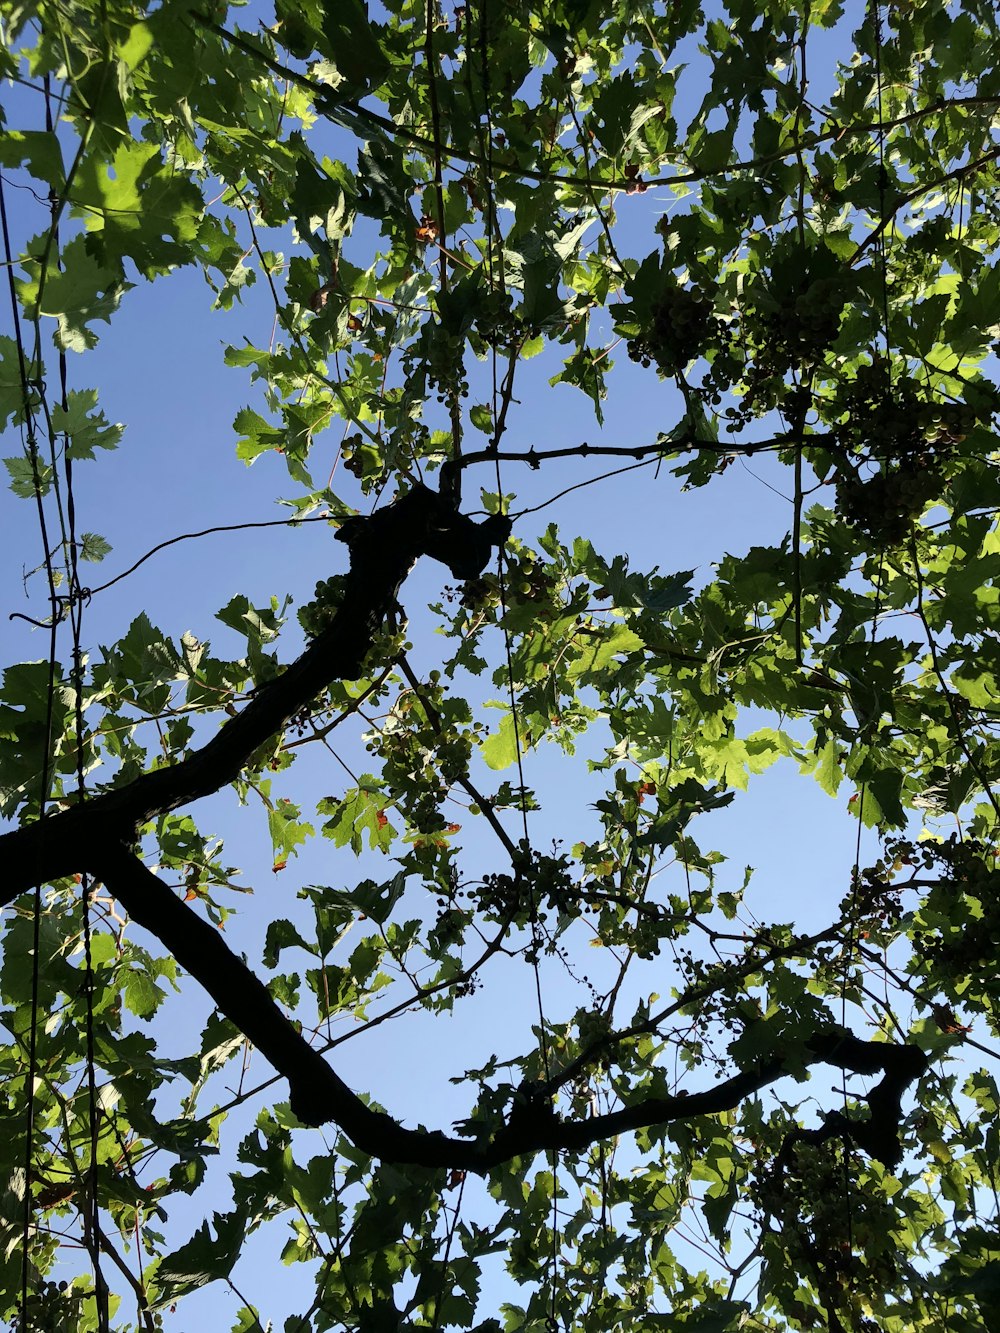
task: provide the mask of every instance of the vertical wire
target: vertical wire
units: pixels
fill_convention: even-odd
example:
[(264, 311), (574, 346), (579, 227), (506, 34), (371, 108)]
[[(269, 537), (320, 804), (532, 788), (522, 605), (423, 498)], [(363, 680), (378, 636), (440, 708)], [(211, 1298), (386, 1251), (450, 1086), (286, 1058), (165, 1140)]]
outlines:
[[(800, 669), (803, 665), (801, 524), (802, 517), (803, 491), (802, 455), (805, 420), (809, 407), (807, 392), (811, 393), (814, 373), (810, 369), (806, 376), (806, 382), (789, 424), (795, 430), (794, 479), (794, 496), (792, 530), (794, 625), (796, 664)], [(799, 82), (795, 121), (795, 138), (798, 169), (798, 186), (796, 211), (800, 256), (800, 263), (805, 261), (805, 207), (806, 165), (801, 143), (801, 115), (808, 88), (807, 47), (810, 18), (810, 6), (807, 0), (803, 13), (798, 44), (799, 56)]]
[[(877, 101), (877, 134), (879, 213), (879, 235), (876, 243), (879, 269), (882, 326), (880, 331), (884, 340), (886, 369), (884, 393), (890, 393), (892, 381), (891, 338), (887, 275), (888, 253), (886, 238), (886, 196), (885, 137), (882, 62), (882, 42), (880, 0), (871, 0), (870, 7), (874, 46)], [(857, 914), (863, 822), (867, 784), (862, 782), (859, 789), (858, 822), (848, 915), (848, 935), (845, 944), (841, 991), (841, 1024), (846, 1027), (847, 1011), (847, 988), (851, 958), (856, 948)], [(848, 1241), (853, 1253), (853, 1212), (850, 1188), (850, 1141), (845, 1137), (843, 1141), (843, 1184), (847, 1215)], [(885, 552), (880, 550), (870, 635), (870, 641), (874, 644), (881, 607)], [(848, 1096), (845, 1082), (843, 1097), (846, 1111)]]
[[(516, 696), (511, 638), (507, 623), (507, 596), (504, 547), (498, 547), (498, 577), (503, 624), (507, 681), (514, 733), (516, 761), (520, 787), (520, 806), (524, 851), (530, 855), (531, 845), (527, 816), (526, 789), (520, 721)], [(488, 274), (492, 284), (496, 267), (502, 270), (502, 250), (500, 256), (494, 254), (492, 151), (493, 131), (491, 107), (485, 9), (481, 4), (479, 12), (480, 67), (483, 91), (487, 147), (485, 190), (488, 196), (487, 252)], [(537, 956), (540, 939), (537, 928), (537, 907), (533, 887), (529, 881), (533, 942), (534, 968), (540, 1027), (542, 1059), (546, 1079), (550, 1070)], [(491, 346), (492, 386), (495, 421), (499, 394), (495, 337)], [(498, 501), (503, 494), (500, 460), (498, 456), (494, 459)]]
[[(478, 15), (478, 34), (486, 139), (484, 191), (487, 199), (487, 271), (492, 289), (497, 284), (494, 272), (498, 271), (501, 294), (505, 288), (502, 243), (493, 195), (493, 132), (485, 4), (480, 0)], [(522, 737), (515, 687), (511, 638), (507, 623), (507, 599), (504, 548), (500, 545), (497, 562), (508, 687), (514, 733), (516, 763), (520, 788), (521, 821), (525, 856), (530, 858), (532, 850), (527, 817), (527, 804)], [(539, 960), (540, 940), (536, 891), (529, 874), (525, 877), (528, 890), (532, 939), (532, 966), (539, 1023), (539, 1049), (545, 1082), (550, 1078), (550, 1057)], [(550, 1333), (558, 1331), (557, 1303), (558, 1263), (559, 1259), (558, 1150), (552, 1147), (549, 1155), (552, 1178), (551, 1248), (547, 1260), (547, 1280), (549, 1291), (549, 1311), (547, 1322)], [(493, 421), (497, 423), (499, 394), (496, 341), (494, 337), (491, 347)], [(494, 462), (498, 503), (502, 503), (503, 489), (498, 448)], [(493, 253), (499, 241), (499, 254)]]
[[(436, 1333), (441, 1325), (441, 1317), (442, 1307), (444, 1303), (445, 1287), (451, 1250), (461, 1211), (466, 1179), (463, 1171), (458, 1187), (458, 1192), (451, 1221), (447, 1226), (445, 1249), (441, 1265), (442, 1270), (441, 1281), (436, 1294), (434, 1312), (430, 1327), (432, 1333)], [(442, 1195), (442, 1208), (444, 1203)]]
[[(31, 398), (32, 392), (21, 327), (21, 315), (14, 278), (14, 263), (3, 179), (0, 174), (0, 231), (2, 237), (25, 423), (25, 447), (31, 469), (37, 518), (43, 549), (43, 563), (46, 573), (50, 613), (47, 686), (38, 800), (38, 819), (44, 816), (51, 786), (55, 683), (59, 607), (39, 467), (36, 423)], [(25, 1106), (24, 1184), (20, 1294), (20, 1323), (27, 1330), (32, 1220), (32, 1176), (35, 1115), (34, 1089), (37, 1076), (40, 952), (41, 882), (34, 886), (32, 910), (32, 964)], [(39, 397), (44, 398), (40, 356), (36, 358)]]
[[(71, 441), (67, 432), (62, 435), (61, 450), (47, 410), (52, 466), (52, 483), (62, 540), (68, 565), (69, 585), (68, 603), (72, 642), (74, 705), (76, 737), (76, 772), (79, 800), (85, 799), (82, 626), (84, 604), (79, 576)], [(99, 1216), (98, 1164), (99, 1130), (93, 1005), (94, 985), (89, 873), (85, 870), (81, 873), (81, 902), (84, 961), (85, 1030), (90, 1150), (87, 1195), (84, 1205), (84, 1232), (93, 1267), (98, 1331), (104, 1333), (110, 1328), (107, 1286), (100, 1266), (101, 1232)], [(59, 221), (64, 200), (54, 192), (50, 194), (50, 245), (59, 268)], [(59, 347), (58, 358), (60, 405), (65, 415), (68, 411), (68, 372), (65, 348)], [(50, 76), (44, 75), (44, 103), (46, 132), (54, 133)], [(65, 475), (65, 510), (59, 482), (60, 451)], [(40, 330), (36, 319), (36, 344)]]
[(877, 246), (879, 261), (883, 328), (887, 373), (891, 383), (891, 349), (887, 270), (888, 251), (886, 235), (888, 218), (886, 208), (887, 171), (885, 163), (885, 139), (882, 62), (882, 42), (880, 0), (871, 0), (873, 19), (878, 115), (877, 124), (879, 219), (880, 225)]
[[(91, 890), (89, 873), (85, 869), (81, 873), (81, 908), (84, 951), (85, 1027), (90, 1150), (88, 1201), (89, 1217), (86, 1223), (92, 1240), (91, 1255), (94, 1273), (99, 1333), (106, 1333), (110, 1326), (107, 1285), (102, 1274), (100, 1255), (102, 1236), (98, 1179), (99, 1115), (96, 1075), (94, 1012), (94, 976), (90, 903)], [(66, 504), (70, 574), (70, 614), (73, 662), (74, 709), (76, 736), (76, 774), (80, 803), (86, 800), (86, 780), (84, 756), (84, 665), (82, 647), (82, 632), (84, 604), (79, 576), (73, 469), (69, 437), (64, 437), (64, 465), (66, 480)], [(59, 351), (60, 382), (64, 410), (68, 407), (65, 352)]]

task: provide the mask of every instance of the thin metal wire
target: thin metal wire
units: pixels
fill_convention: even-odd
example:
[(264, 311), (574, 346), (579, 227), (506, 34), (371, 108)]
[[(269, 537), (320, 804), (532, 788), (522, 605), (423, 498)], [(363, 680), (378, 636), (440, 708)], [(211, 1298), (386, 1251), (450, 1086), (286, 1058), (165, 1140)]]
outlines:
[[(879, 163), (878, 183), (880, 232), (877, 243), (882, 309), (882, 334), (885, 345), (886, 377), (885, 392), (889, 392), (892, 380), (890, 319), (888, 300), (886, 221), (885, 135), (883, 109), (882, 45), (880, 0), (871, 0), (870, 11), (874, 40), (878, 117), (877, 139)], [(841, 1025), (847, 1027), (847, 993), (851, 961), (857, 950), (857, 907), (861, 870), (860, 866), (863, 825), (867, 784), (862, 782), (859, 787), (854, 861), (852, 871), (841, 987)], [(850, 1143), (845, 1135), (842, 1151), (843, 1187), (847, 1224), (847, 1240), (852, 1250), (854, 1246)], [(869, 641), (875, 643), (881, 607), (885, 553), (883, 548), (880, 553)], [(849, 1098), (845, 1082), (843, 1093), (845, 1117)]]
[[(478, 38), (486, 133), (486, 170), (483, 184), (486, 201), (486, 261), (491, 290), (498, 285), (502, 294), (505, 285), (502, 244), (495, 251), (498, 223), (494, 200), (492, 160), (494, 134), (492, 119), (485, 5), (480, 1), (478, 15)], [(498, 549), (497, 564), (508, 689), (514, 732), (516, 762), (519, 782), (524, 853), (530, 858), (532, 850), (527, 815), (527, 801), (522, 736), (515, 685), (511, 638), (507, 623), (507, 599), (505, 553), (502, 543)], [(550, 1060), (539, 956), (541, 945), (535, 884), (527, 878), (532, 939), (531, 957), (539, 1022), (539, 1046), (544, 1080), (550, 1078)], [(552, 1180), (552, 1239), (546, 1274), (549, 1291), (548, 1327), (554, 1333), (558, 1330), (557, 1297), (559, 1249), (558, 1175), (559, 1151), (553, 1147), (550, 1153)], [(497, 349), (494, 338), (491, 348), (492, 400), (493, 422), (501, 421)], [(494, 460), (498, 502), (502, 501), (503, 491), (500, 458)], [(511, 390), (512, 375), (504, 390)]]
[[(102, 1238), (98, 1170), (99, 1134), (99, 1113), (96, 1072), (94, 1016), (94, 978), (89, 874), (84, 870), (81, 875), (81, 905), (84, 954), (85, 1028), (90, 1156), (84, 1228), (93, 1267), (98, 1333), (110, 1333), (109, 1295), (100, 1260)], [(69, 566), (69, 580), (72, 603), (70, 618), (72, 644), (77, 786), (80, 800), (85, 800), (83, 676), (82, 628), (86, 599), (79, 596), (80, 586), (71, 440), (68, 434), (63, 433), (61, 452), (57, 448), (57, 436), (50, 430), (54, 493)], [(60, 346), (58, 357), (61, 409), (68, 414), (68, 378), (66, 351)], [(62, 207), (54, 194), (51, 203), (51, 242), (59, 268), (59, 223)], [(50, 77), (45, 74), (45, 128), (50, 135), (54, 130), (51, 96)], [(59, 485), (58, 462), (61, 455), (65, 482), (65, 511)]]
[[(0, 177), (0, 220), (13, 328), (18, 359), (20, 387), (25, 419), (25, 448), (33, 479), (37, 518), (42, 542), (51, 613), (43, 749), (39, 776), (38, 819), (43, 817), (49, 796), (52, 773), (52, 754), (57, 646), (56, 585), (38, 462), (37, 433), (33, 404), (33, 392), (21, 328), (21, 314), (14, 281), (14, 263), (3, 179)], [(21, 1328), (28, 1329), (29, 1283), (31, 1266), (33, 1145), (35, 1118), (34, 1091), (38, 1068), (38, 1032), (40, 963), (41, 883), (34, 887), (32, 909), (32, 966), (28, 1040), (28, 1066), (25, 1087), (25, 1132), (21, 1275), (19, 1312)], [(44, 387), (40, 379), (37, 391), (40, 397), (44, 395)]]

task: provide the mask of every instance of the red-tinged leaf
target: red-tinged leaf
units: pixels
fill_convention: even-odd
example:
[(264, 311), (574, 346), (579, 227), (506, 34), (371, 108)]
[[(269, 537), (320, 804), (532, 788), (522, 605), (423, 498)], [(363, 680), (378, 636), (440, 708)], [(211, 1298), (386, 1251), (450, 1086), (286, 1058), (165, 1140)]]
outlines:
[(437, 223), (433, 218), (426, 214), (421, 217), (420, 223), (416, 230), (416, 239), (425, 244), (436, 241), (440, 233)]
[(947, 1035), (954, 1035), (967, 1033), (971, 1030), (970, 1026), (961, 1024), (950, 1006), (943, 1004), (935, 1004), (932, 1008), (932, 1014), (935, 1022), (939, 1029)]

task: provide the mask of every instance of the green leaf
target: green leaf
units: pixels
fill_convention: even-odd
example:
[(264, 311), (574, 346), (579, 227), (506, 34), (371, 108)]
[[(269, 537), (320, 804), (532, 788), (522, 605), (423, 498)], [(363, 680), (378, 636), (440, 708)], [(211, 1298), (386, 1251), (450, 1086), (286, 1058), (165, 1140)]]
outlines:
[(240, 410), (234, 419), (233, 427), (240, 437), (237, 443), (237, 456), (248, 464), (252, 462), (263, 453), (284, 448), (285, 433), (272, 425), (251, 408), (247, 407)]
[(156, 1273), (156, 1288), (150, 1304), (155, 1309), (174, 1302), (212, 1281), (230, 1276), (243, 1247), (248, 1217), (246, 1209), (238, 1207), (229, 1213), (213, 1213), (214, 1237), (207, 1221), (200, 1226), (189, 1241), (162, 1259)]
[(481, 746), (480, 752), (485, 763), (493, 770), (501, 770), (510, 766), (516, 761), (518, 752), (518, 739), (513, 716), (509, 711), (501, 720), (499, 727), (488, 736)]
[(709, 1333), (736, 1333), (742, 1328), (751, 1308), (747, 1302), (711, 1298), (687, 1314), (648, 1314), (643, 1317), (642, 1326), (664, 1333)]
[(110, 162), (95, 152), (86, 156), (75, 173), (73, 184), (74, 205), (86, 218), (88, 251), (106, 264), (117, 265), (128, 257), (145, 277), (152, 277), (193, 260), (205, 203), (197, 186), (163, 158), (158, 142), (119, 141)]
[(96, 390), (81, 391), (70, 391), (67, 396), (67, 405), (55, 404), (52, 409), (53, 427), (57, 432), (68, 436), (67, 452), (69, 457), (74, 460), (95, 458), (95, 449), (116, 449), (125, 428), (120, 424), (109, 424), (103, 412), (96, 410), (97, 398)]
[(360, 853), (366, 836), (370, 849), (387, 851), (395, 835), (395, 831), (384, 812), (386, 804), (371, 775), (364, 775), (360, 786), (351, 790), (340, 802), (330, 798), (318, 804), (318, 812), (332, 816), (322, 826), (323, 835), (331, 838), (338, 847), (349, 845), (356, 854)]
[(315, 831), (312, 825), (299, 819), (300, 808), (287, 798), (281, 798), (268, 808), (268, 824), (276, 863), (295, 853), (300, 845), (308, 841)]
[(818, 755), (814, 771), (816, 779), (824, 791), (831, 796), (836, 796), (844, 775), (840, 760), (840, 751), (835, 741), (829, 738)]
[(643, 649), (644, 641), (639, 635), (624, 625), (615, 625), (608, 633), (599, 635), (574, 656), (568, 667), (567, 674), (571, 680), (587, 683), (600, 678), (617, 658)]
[(51, 487), (53, 473), (51, 467), (40, 460), (23, 457), (7, 457), (2, 460), (10, 479), (10, 489), (18, 498), (31, 499), (45, 496)]
[(487, 405), (480, 405), (476, 404), (470, 410), (470, 420), (473, 426), (490, 436), (493, 434), (494, 427), (492, 409)]
[(82, 560), (94, 563), (100, 563), (113, 549), (110, 543), (99, 534), (88, 532), (81, 533), (79, 555)]
[(327, 888), (314, 890), (328, 903), (345, 906), (380, 924), (388, 920), (393, 908), (402, 896), (406, 886), (406, 875), (400, 872), (385, 884), (370, 880), (364, 880), (350, 891)]
[(145, 1019), (151, 1017), (166, 994), (154, 981), (143, 967), (135, 969), (130, 967), (123, 970), (122, 984), (125, 1002), (129, 1010), (138, 1017)]
[(383, 52), (375, 29), (369, 20), (367, 6), (362, 0), (322, 0), (322, 29), (328, 44), (328, 52), (352, 93), (377, 86), (388, 68), (388, 59)]
[[(0, 335), (0, 429), (5, 429), (9, 422), (22, 419), (26, 404), (26, 389), (22, 382), (22, 359), (15, 340), (5, 335)], [(37, 364), (28, 354), (24, 356), (24, 375), (27, 382), (27, 392), (28, 402), (32, 400), (31, 382), (38, 379)]]
[(7, 128), (0, 138), (0, 165), (8, 168), (25, 167), (34, 177), (48, 185), (57, 195), (64, 188), (65, 178), (61, 147), (55, 131), (28, 130), (24, 131)]
[(96, 321), (109, 322), (124, 295), (133, 285), (125, 281), (118, 265), (101, 263), (87, 251), (85, 237), (77, 236), (62, 249), (61, 268), (52, 267), (47, 271), (43, 287), (36, 277), (19, 284), (21, 299), (29, 309), (37, 308), (41, 315), (55, 318), (57, 322), (56, 342), (60, 349), (80, 353), (97, 345), (98, 337), (90, 325)]

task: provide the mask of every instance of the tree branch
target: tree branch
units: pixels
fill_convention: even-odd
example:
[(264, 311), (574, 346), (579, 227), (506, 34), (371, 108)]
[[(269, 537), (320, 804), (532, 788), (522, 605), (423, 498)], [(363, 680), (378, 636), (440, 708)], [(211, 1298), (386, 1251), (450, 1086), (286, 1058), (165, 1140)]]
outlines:
[(464, 455), (460, 462), (463, 468), (482, 462), (507, 461), (527, 462), (534, 469), (546, 461), (570, 457), (607, 456), (639, 458), (656, 454), (668, 456), (688, 450), (706, 450), (720, 454), (735, 454), (751, 456), (759, 453), (793, 447), (800, 442), (809, 446), (828, 447), (835, 442), (835, 435), (825, 432), (802, 436), (797, 432), (787, 432), (767, 440), (752, 442), (716, 441), (701, 439), (689, 433), (674, 437), (662, 435), (652, 443), (634, 446), (593, 445), (587, 443), (539, 452), (534, 447), (525, 451), (499, 451), (491, 446)]
[(148, 772), (123, 787), (109, 790), (0, 837), (0, 863), (6, 872), (0, 891), (0, 906), (38, 883), (66, 877), (89, 865), (107, 842), (132, 843), (138, 828), (154, 816), (210, 794), (236, 779), (256, 750), (277, 734), (294, 714), (309, 704), (333, 679), (358, 679), (374, 636), (395, 603), (397, 590), (419, 555), (427, 554), (445, 563), (457, 579), (476, 577), (489, 559), (491, 548), (506, 537), (506, 521), (488, 520), (480, 525), (454, 510), (438, 493), (419, 485), (371, 517), (346, 519), (336, 537), (348, 544), (351, 554), (344, 599), (332, 622), (281, 675), (261, 687), (239, 715), (226, 722), (207, 744), (172, 766)]
[[(192, 910), (126, 846), (107, 844), (89, 866), (138, 924), (154, 935), (205, 989), (219, 1008), (289, 1082), (291, 1109), (305, 1125), (335, 1124), (363, 1151), (380, 1160), (485, 1173), (511, 1158), (553, 1149), (580, 1149), (623, 1132), (730, 1110), (747, 1097), (795, 1070), (793, 1061), (778, 1057), (696, 1093), (645, 1099), (605, 1115), (562, 1121), (547, 1098), (516, 1098), (506, 1123), (487, 1140), (462, 1139), (431, 1130), (405, 1128), (389, 1115), (372, 1109), (344, 1082), (281, 1011), (261, 981), (227, 945), (219, 931)], [(809, 1038), (803, 1063), (825, 1063), (857, 1073), (885, 1075), (868, 1096), (871, 1118), (860, 1123), (836, 1113), (836, 1127), (889, 1166), (899, 1159), (898, 1126), (902, 1093), (927, 1065), (927, 1058), (917, 1048), (861, 1040), (844, 1029), (832, 1025)]]

